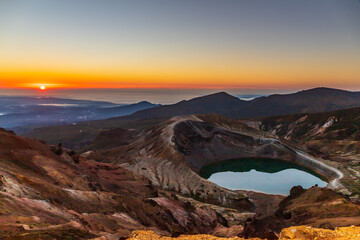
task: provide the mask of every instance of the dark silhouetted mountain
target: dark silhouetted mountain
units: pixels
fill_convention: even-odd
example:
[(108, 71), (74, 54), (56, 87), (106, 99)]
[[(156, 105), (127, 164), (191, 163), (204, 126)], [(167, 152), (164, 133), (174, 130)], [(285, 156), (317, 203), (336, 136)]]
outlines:
[(98, 114), (102, 115), (102, 119), (106, 118), (110, 118), (116, 116), (123, 116), (131, 114), (141, 110), (148, 109), (161, 106), (160, 104), (153, 104), (147, 101), (143, 101), (138, 103), (122, 106), (112, 107), (102, 108), (97, 110)]
[(17, 133), (30, 137), (45, 140), (50, 143), (62, 142), (67, 146), (71, 146), (75, 149), (74, 144), (82, 143), (75, 147), (78, 149), (87, 144), (89, 139), (93, 139), (98, 135), (101, 130), (117, 128), (139, 128), (156, 124), (169, 118), (175, 116), (197, 114), (205, 114), (216, 113), (231, 118), (237, 119), (256, 118), (297, 113), (308, 113), (334, 111), (335, 110), (356, 107), (360, 107), (360, 93), (326, 88), (317, 88), (290, 94), (279, 95), (277, 94), (266, 97), (262, 97), (249, 101), (244, 101), (223, 92), (200, 97), (170, 105), (160, 106), (136, 112), (130, 115), (102, 120), (81, 122), (76, 125), (71, 125), (47, 127), (38, 128), (24, 131), (16, 129)]
[(170, 105), (166, 105), (159, 107), (145, 110), (134, 113), (128, 118), (162, 118), (176, 116), (180, 115), (199, 114), (216, 113), (227, 116), (234, 110), (245, 106), (248, 102), (239, 99), (224, 92), (217, 93), (200, 97), (194, 98), (188, 101), (184, 100), (175, 104)]
[(217, 93), (192, 99), (187, 101), (183, 101), (170, 105), (166, 105), (159, 107), (140, 111), (128, 116), (127, 119), (138, 119), (161, 118), (182, 115), (215, 113), (233, 118), (248, 118), (283, 115), (284, 114), (320, 112), (349, 108), (360, 106), (360, 92), (353, 92), (342, 90), (326, 88), (313, 88), (315, 89), (306, 90), (290, 94), (276, 94), (265, 97), (260, 97), (250, 101), (244, 101), (239, 99), (224, 92)]
[(243, 108), (239, 108), (237, 112), (230, 117), (239, 117), (243, 118), (256, 117), (272, 116), (297, 113), (309, 113), (330, 111), (360, 106), (360, 92), (352, 92), (343, 90), (327, 88), (313, 88), (315, 89), (306, 90), (295, 93), (282, 95), (278, 94), (257, 98), (251, 101)]

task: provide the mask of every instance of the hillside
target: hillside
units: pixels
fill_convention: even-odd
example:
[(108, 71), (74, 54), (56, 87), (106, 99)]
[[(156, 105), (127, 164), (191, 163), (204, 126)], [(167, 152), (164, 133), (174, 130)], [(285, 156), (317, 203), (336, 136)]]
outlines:
[[(293, 143), (300, 147), (305, 151), (310, 153), (314, 156), (339, 162), (345, 165), (347, 170), (348, 174), (353, 175), (360, 176), (360, 126), (360, 108), (347, 109), (321, 113), (301, 114), (286, 115), (282, 116), (264, 118), (259, 120), (245, 121), (249, 125), (255, 127), (260, 130), (270, 133), (285, 141)], [(347, 182), (351, 191), (360, 193), (360, 180), (355, 177), (352, 179), (345, 179), (342, 181)], [(348, 184), (355, 181), (357, 184)]]
[(188, 101), (184, 101), (171, 105), (167, 105), (152, 109), (137, 112), (127, 117), (127, 119), (137, 119), (167, 117), (194, 114), (203, 114), (214, 113), (233, 118), (246, 118), (255, 117), (274, 116), (286, 114), (320, 112), (335, 110), (360, 106), (360, 92), (352, 92), (343, 90), (326, 88), (313, 88), (315, 89), (306, 90), (290, 94), (277, 94), (264, 97), (260, 97), (250, 101), (243, 101), (224, 92), (217, 93), (192, 99)]
[(348, 108), (359, 107), (360, 105), (360, 92), (351, 92), (338, 89), (324, 88), (313, 88), (315, 89), (305, 90), (290, 94), (282, 94), (284, 95), (277, 94), (258, 98), (251, 101), (247, 104), (245, 108), (239, 109), (234, 115), (237, 117), (247, 118), (254, 117), (277, 116), (279, 115), (299, 113), (309, 113), (330, 111)]
[(77, 124), (77, 126), (71, 125), (62, 126), (59, 134), (59, 127), (46, 127), (36, 128), (32, 131), (27, 132), (21, 131), (19, 133), (25, 136), (43, 140), (53, 144), (61, 142), (66, 146), (79, 149), (92, 142), (96, 136), (102, 129), (123, 128), (139, 128), (160, 122), (174, 116), (194, 114), (203, 114), (216, 113), (227, 117), (236, 119), (253, 118), (258, 118), (266, 116), (276, 116), (284, 114), (299, 113), (307, 113), (342, 109), (356, 106), (360, 106), (360, 93), (334, 89), (322, 88), (317, 88), (291, 94), (277, 95), (271, 95), (267, 97), (262, 97), (249, 101), (244, 101), (223, 92), (200, 97), (170, 105), (159, 106), (144, 110), (139, 111), (127, 116), (95, 121), (89, 121)]
[(175, 104), (162, 106), (155, 109), (150, 109), (137, 112), (128, 117), (127, 119), (133, 119), (156, 118), (167, 118), (175, 116), (195, 114), (202, 114), (215, 113), (220, 114), (226, 116), (230, 116), (235, 109), (239, 109), (247, 104), (247, 101), (240, 100), (239, 98), (230, 95), (224, 92), (217, 93), (195, 98), (187, 101), (186, 100), (179, 102)]
[[(356, 159), (360, 151), (360, 147), (359, 143), (360, 137), (360, 108), (353, 108), (321, 113), (301, 114), (288, 115), (276, 117), (263, 118), (260, 122), (259, 129), (270, 132), (288, 141), (304, 145), (310, 150), (314, 149), (313, 154), (328, 158), (335, 157), (340, 157), (338, 153), (343, 152), (343, 158)], [(336, 143), (338, 147), (326, 147), (325, 144), (330, 144)], [(321, 143), (324, 145), (322, 148), (316, 147), (316, 143)]]
[[(245, 236), (273, 239), (283, 228), (295, 225), (306, 225), (316, 227), (350, 226), (359, 222), (360, 207), (356, 204), (355, 196), (359, 192), (352, 192), (351, 186), (358, 186), (356, 174), (348, 169), (348, 162), (320, 158), (313, 160), (298, 154), (297, 145), (283, 140), (278, 140), (270, 133), (248, 126), (246, 122), (226, 118), (219, 115), (190, 115), (177, 117), (137, 129), (111, 129), (101, 132), (88, 147), (89, 151), (80, 156), (69, 150), (27, 138), (17, 136), (8, 131), (0, 130), (0, 214), (1, 238), (18, 239), (64, 239), (89, 239), (97, 237), (108, 240), (128, 237), (133, 230), (152, 230), (165, 236), (184, 234), (210, 234), (223, 237)], [(314, 187), (306, 190), (298, 187), (292, 188), (288, 197), (225, 189), (200, 177), (199, 172), (205, 165), (226, 159), (255, 157), (281, 159), (285, 161), (294, 162), (319, 174), (329, 181), (329, 189)], [(352, 200), (338, 193), (347, 193)], [(336, 166), (339, 171), (330, 166)]]
[(147, 101), (143, 101), (141, 102), (127, 105), (103, 108), (97, 110), (98, 113), (101, 117), (101, 119), (123, 116), (132, 114), (138, 111), (139, 111), (152, 108), (162, 106), (159, 104), (154, 104)]
[(167, 192), (151, 184), (149, 180), (120, 166), (109, 163), (102, 163), (81, 157), (68, 150), (46, 144), (33, 140), (16, 136), (12, 132), (0, 129), (0, 239), (34, 240), (39, 239), (91, 239), (97, 237), (104, 239), (117, 239), (129, 235), (132, 230), (155, 230), (159, 233), (165, 234), (176, 233), (210, 233), (215, 227), (227, 230), (227, 221), (209, 205), (189, 203), (185, 197), (182, 202), (173, 194)]
[[(89, 148), (90, 151), (86, 153), (87, 158), (98, 161), (114, 163), (131, 171), (146, 177), (154, 185), (171, 192), (178, 194), (179, 198), (186, 197), (208, 204), (236, 209), (239, 213), (246, 209), (254, 213), (252, 222), (247, 222), (242, 233), (247, 237), (259, 237), (271, 239), (285, 227), (305, 224), (316, 227), (350, 226), (359, 222), (360, 207), (355, 204), (359, 191), (355, 188), (360, 186), (356, 172), (350, 172), (352, 167), (346, 162), (336, 159), (328, 159), (307, 157), (299, 153), (301, 145), (284, 140), (277, 140), (275, 135), (249, 126), (243, 121), (228, 119), (219, 115), (192, 115), (175, 117), (150, 127), (130, 130), (118, 129), (104, 131)], [(229, 159), (244, 158), (260, 157), (264, 159), (275, 158), (296, 163), (309, 169), (324, 177), (329, 183), (328, 188), (313, 187), (306, 190), (295, 186), (290, 192), (290, 196), (284, 199), (275, 200), (274, 196), (265, 194), (255, 194), (242, 191), (233, 191), (216, 185), (200, 177), (199, 172), (206, 165)], [(354, 202), (343, 196), (339, 193), (348, 195)], [(248, 196), (252, 202), (248, 202), (244, 196)], [(270, 206), (272, 210), (268, 211)]]
[(45, 127), (35, 128), (29, 131), (27, 128), (21, 131), (15, 131), (20, 135), (27, 137), (45, 141), (51, 144), (55, 144), (62, 143), (64, 147), (70, 148), (74, 150), (81, 151), (89, 145), (93, 143), (95, 139), (102, 131), (119, 128), (132, 129), (139, 129), (145, 127), (152, 126), (161, 122), (167, 119), (162, 118), (158, 119), (141, 119), (129, 120), (122, 118), (114, 118), (110, 119), (93, 121), (86, 121), (75, 124), (59, 126), (51, 126)]

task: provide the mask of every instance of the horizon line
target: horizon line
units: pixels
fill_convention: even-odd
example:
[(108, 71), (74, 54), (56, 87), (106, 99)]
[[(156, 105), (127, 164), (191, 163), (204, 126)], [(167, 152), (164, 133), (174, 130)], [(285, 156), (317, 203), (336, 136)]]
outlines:
[[(45, 85), (46, 89), (45, 91), (54, 90), (85, 89), (83, 90), (90, 89), (113, 89), (134, 90), (138, 90), (136, 89), (143, 90), (152, 90), (150, 89), (159, 90), (198, 90), (308, 90), (312, 89), (321, 88), (337, 89), (342, 90), (355, 91), (360, 90), (360, 87), (350, 88), (352, 87), (336, 87), (330, 86), (296, 87), (259, 87), (261, 88), (255, 87), (175, 87), (163, 86), (165, 87), (159, 86), (146, 86), (136, 87), (138, 86), (130, 87), (90, 87), (54, 87), (49, 84), (38, 84), (41, 85)], [(44, 91), (38, 87), (1, 87), (0, 85), (0, 89), (8, 89), (35, 90)]]

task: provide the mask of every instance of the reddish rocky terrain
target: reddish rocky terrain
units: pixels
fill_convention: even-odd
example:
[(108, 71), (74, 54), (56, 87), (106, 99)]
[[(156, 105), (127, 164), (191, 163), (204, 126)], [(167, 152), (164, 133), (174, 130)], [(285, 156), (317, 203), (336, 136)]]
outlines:
[(41, 142), (17, 136), (7, 130), (0, 130), (0, 172), (1, 176), (0, 187), (0, 239), (85, 239), (103, 236), (109, 239), (118, 239), (122, 236), (127, 236), (132, 230), (151, 229), (163, 234), (180, 233), (205, 233), (228, 228), (227, 220), (215, 211), (205, 205), (200, 207), (185, 200), (181, 201), (176, 196), (153, 186), (150, 181), (143, 177), (111, 163), (103, 163), (87, 160), (65, 149), (48, 145)]
[(251, 125), (257, 128), (270, 133), (283, 141), (290, 142), (312, 155), (336, 164), (338, 168), (345, 174), (341, 181), (346, 185), (352, 198), (358, 202), (360, 198), (360, 120), (360, 108), (353, 108), (338, 111), (321, 113), (288, 115), (284, 116), (266, 118), (259, 121), (247, 122)]
[[(240, 213), (252, 212), (254, 220), (242, 218), (238, 218), (238, 224), (245, 225), (244, 236), (257, 236), (271, 238), (276, 238), (276, 234), (284, 227), (303, 224), (326, 227), (332, 227), (342, 225), (338, 222), (342, 219), (345, 226), (360, 223), (356, 217), (358, 213), (358, 206), (339, 193), (349, 194), (348, 185), (343, 180), (344, 174), (337, 169), (339, 163), (329, 159), (315, 158), (307, 154), (293, 142), (279, 139), (279, 136), (252, 127), (252, 123), (227, 119), (218, 115), (200, 115), (194, 116), (176, 117), (148, 129), (134, 130), (131, 140), (125, 144), (120, 144), (116, 147), (108, 149), (95, 148), (98, 150), (86, 153), (89, 158), (93, 158), (99, 161), (112, 162), (146, 177), (155, 185), (185, 198), (194, 199), (201, 204), (208, 204), (215, 209), (219, 206), (234, 208)], [(305, 196), (308, 191), (312, 194), (322, 196), (309, 202), (305, 207), (300, 207), (309, 200), (306, 196), (300, 199), (300, 195), (295, 194), (299, 201), (294, 201), (292, 207), (293, 211), (283, 212), (289, 204), (289, 200), (277, 196), (240, 191), (232, 191), (220, 187), (199, 177), (198, 172), (204, 166), (213, 162), (234, 158), (254, 157), (275, 158), (296, 163), (315, 171), (324, 177), (330, 182), (329, 189), (314, 188), (304, 192)], [(326, 215), (332, 205), (340, 207), (333, 210), (334, 215), (330, 216)], [(263, 235), (256, 235), (259, 231)], [(311, 209), (318, 210), (313, 213)], [(111, 137), (104, 141), (110, 141)], [(95, 146), (99, 145), (95, 142)]]
[[(334, 158), (319, 154), (309, 155), (310, 149), (306, 143), (323, 134), (329, 134), (331, 124), (320, 122), (312, 124), (322, 131), (304, 138), (288, 138), (290, 129), (283, 126), (301, 126), (300, 116), (297, 124), (283, 124), (283, 118), (246, 121), (228, 119), (218, 115), (191, 115), (175, 117), (152, 126), (135, 129), (115, 129), (103, 131), (86, 147), (87, 151), (80, 155), (59, 145), (49, 145), (39, 141), (17, 136), (6, 130), (0, 130), (0, 220), (1, 238), (8, 239), (89, 239), (93, 238), (116, 239), (128, 236), (134, 230), (152, 230), (163, 235), (196, 234), (203, 233), (229, 237), (240, 236), (276, 239), (282, 228), (295, 225), (307, 225), (316, 227), (333, 228), (337, 226), (360, 225), (359, 207), (356, 203), (357, 170), (348, 163), (355, 163), (358, 159)], [(226, 189), (200, 177), (199, 172), (205, 165), (233, 158), (248, 158), (252, 157), (273, 158), (294, 163), (316, 172), (329, 182), (327, 188), (314, 187), (309, 189), (293, 188), (289, 197)], [(339, 141), (354, 141), (355, 133)]]

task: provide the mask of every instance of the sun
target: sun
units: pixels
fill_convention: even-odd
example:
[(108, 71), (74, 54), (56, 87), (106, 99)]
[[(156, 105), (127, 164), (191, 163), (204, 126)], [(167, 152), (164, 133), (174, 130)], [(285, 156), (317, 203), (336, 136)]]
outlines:
[(40, 88), (41, 90), (45, 90), (47, 88), (43, 85), (41, 85)]

